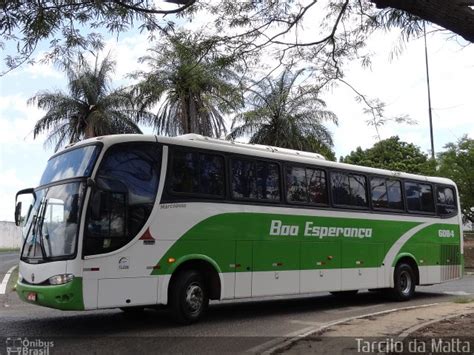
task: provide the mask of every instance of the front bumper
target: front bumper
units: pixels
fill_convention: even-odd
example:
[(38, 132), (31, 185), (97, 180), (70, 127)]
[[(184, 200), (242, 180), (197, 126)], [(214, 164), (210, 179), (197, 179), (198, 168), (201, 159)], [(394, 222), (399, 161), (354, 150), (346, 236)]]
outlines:
[[(64, 310), (84, 310), (82, 279), (81, 277), (75, 277), (72, 281), (61, 285), (35, 285), (24, 283), (17, 281), (16, 290), (20, 298), (25, 302), (46, 307)], [(36, 293), (36, 301), (29, 301), (27, 298), (29, 293)]]

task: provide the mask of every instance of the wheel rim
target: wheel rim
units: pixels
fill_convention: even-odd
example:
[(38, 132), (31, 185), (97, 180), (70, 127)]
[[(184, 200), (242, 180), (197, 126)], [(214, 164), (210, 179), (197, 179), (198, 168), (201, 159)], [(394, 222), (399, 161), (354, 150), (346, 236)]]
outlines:
[(203, 305), (204, 297), (204, 293), (202, 287), (197, 283), (191, 283), (186, 290), (186, 296), (185, 301), (188, 312), (192, 314), (196, 314), (199, 313)]
[(411, 293), (412, 283), (412, 279), (410, 273), (406, 271), (402, 271), (400, 274), (400, 285), (401, 293), (405, 295), (409, 295)]

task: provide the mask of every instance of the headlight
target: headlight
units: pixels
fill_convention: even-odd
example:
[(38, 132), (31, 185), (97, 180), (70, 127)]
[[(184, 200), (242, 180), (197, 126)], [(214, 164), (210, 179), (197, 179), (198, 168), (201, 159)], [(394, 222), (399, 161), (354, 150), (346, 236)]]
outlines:
[(73, 280), (74, 276), (73, 274), (62, 274), (60, 275), (56, 275), (52, 277), (49, 278), (49, 283), (52, 285), (58, 285), (67, 283)]

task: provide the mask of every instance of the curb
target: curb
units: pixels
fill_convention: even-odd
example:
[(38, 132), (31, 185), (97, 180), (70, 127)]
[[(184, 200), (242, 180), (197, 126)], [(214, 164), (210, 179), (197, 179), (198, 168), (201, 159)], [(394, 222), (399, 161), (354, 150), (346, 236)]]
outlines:
[(441, 321), (463, 316), (466, 315), (474, 313), (474, 309), (470, 312), (464, 313), (439, 318), (432, 320), (419, 324), (407, 329), (398, 335), (402, 340), (408, 337), (413, 333), (420, 329), (435, 323), (441, 322)]
[(331, 322), (321, 326), (305, 328), (301, 330), (299, 334), (292, 333), (287, 335), (288, 339), (284, 340), (276, 339), (260, 345), (249, 350), (247, 352), (263, 354), (267, 355), (272, 354), (280, 349), (291, 345), (297, 341), (313, 334), (327, 329), (333, 326), (357, 319), (362, 319), (401, 311), (435, 306), (441, 303), (432, 303), (429, 304), (405, 307), (370, 313), (358, 316), (350, 317)]

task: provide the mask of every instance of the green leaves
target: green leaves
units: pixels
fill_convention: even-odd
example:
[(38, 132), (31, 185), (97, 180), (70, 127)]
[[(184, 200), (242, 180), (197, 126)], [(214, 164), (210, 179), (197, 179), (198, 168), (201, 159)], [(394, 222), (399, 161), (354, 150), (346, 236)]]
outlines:
[(315, 86), (301, 84), (298, 80), (304, 79), (303, 69), (294, 74), (289, 70), (285, 70), (280, 77), (274, 80), (268, 77), (255, 84), (257, 89), (252, 89), (247, 99), (248, 103), (248, 109), (235, 117), (229, 139), (234, 139), (241, 136), (250, 135), (250, 142), (287, 148), (321, 153), (330, 159), (334, 159), (334, 154), (330, 151), (333, 145), (332, 136), (322, 122), (329, 121), (337, 124), (337, 118), (331, 111), (325, 110), (325, 103), (318, 96), (318, 90)]
[(474, 223), (474, 140), (465, 135), (455, 143), (450, 143), (444, 146), (446, 150), (438, 154), (439, 173), (443, 176), (447, 177), (455, 181), (458, 187), (460, 196), (462, 213), (464, 221), (468, 220), (472, 223)]
[(196, 133), (213, 137), (219, 137), (226, 132), (224, 115), (238, 109), (242, 104), (242, 97), (237, 82), (237, 75), (230, 69), (234, 61), (231, 57), (221, 55), (211, 40), (202, 41), (200, 35), (181, 32), (168, 38), (150, 50), (151, 54), (145, 57), (141, 58), (141, 62), (148, 64), (152, 69), (148, 72), (139, 72), (132, 75), (142, 80), (133, 88), (140, 107), (144, 110), (159, 104), (157, 113), (152, 123), (159, 134), (176, 135), (188, 133)]
[(110, 77), (115, 67), (115, 62), (107, 57), (101, 61), (96, 57), (93, 67), (80, 56), (75, 62), (71, 62), (66, 65), (66, 71), (68, 79), (68, 93), (46, 91), (40, 92), (28, 100), (28, 104), (35, 104), (39, 108), (46, 110), (46, 114), (37, 122), (33, 130), (34, 138), (43, 132), (48, 135), (45, 144), (54, 146), (55, 151), (65, 144), (100, 135), (126, 133), (142, 133), (137, 124), (141, 117), (140, 112), (135, 109), (130, 93), (123, 89), (112, 90)]
[(421, 151), (420, 148), (413, 144), (400, 141), (399, 136), (395, 136), (378, 142), (371, 148), (363, 150), (359, 147), (344, 158), (341, 157), (341, 162), (377, 168), (427, 175), (436, 175), (434, 165), (432, 161), (428, 160), (428, 156)]

